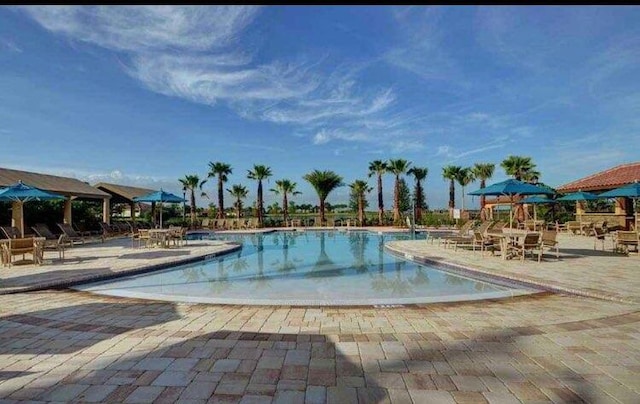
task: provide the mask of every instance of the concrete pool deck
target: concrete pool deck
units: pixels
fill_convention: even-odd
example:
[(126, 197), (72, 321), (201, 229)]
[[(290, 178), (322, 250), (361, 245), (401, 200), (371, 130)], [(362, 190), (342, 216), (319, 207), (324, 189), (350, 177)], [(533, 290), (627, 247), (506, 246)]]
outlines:
[[(442, 257), (452, 263), (477, 265), (485, 270), (531, 277), (560, 285), (615, 294), (621, 301), (558, 293), (506, 299), (444, 304), (354, 308), (266, 306), (229, 306), (148, 301), (108, 297), (69, 291), (42, 291), (0, 295), (0, 401), (8, 403), (27, 401), (70, 402), (149, 402), (320, 403), (563, 403), (567, 402), (640, 403), (640, 313), (637, 256), (587, 254), (593, 248), (593, 239), (579, 236), (567, 239), (560, 237), (562, 258), (558, 263), (547, 255), (544, 263), (506, 261), (466, 251), (445, 250), (422, 240), (397, 242), (410, 254)], [(38, 268), (31, 265), (0, 269), (3, 282), (10, 271)], [(118, 262), (113, 253), (103, 259)]]

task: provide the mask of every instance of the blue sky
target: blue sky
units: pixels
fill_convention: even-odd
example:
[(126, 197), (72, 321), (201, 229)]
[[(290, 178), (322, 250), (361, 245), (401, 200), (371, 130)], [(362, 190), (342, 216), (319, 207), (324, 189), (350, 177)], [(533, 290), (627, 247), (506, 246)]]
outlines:
[[(270, 165), (274, 174), (267, 188), (282, 177), (296, 181), (302, 194), (295, 201), (317, 203), (317, 196), (301, 176), (315, 169), (331, 169), (343, 176), (346, 183), (367, 178), (368, 163), (376, 159), (403, 158), (430, 170), (425, 186), (430, 206), (446, 207), (448, 185), (441, 175), (443, 165), (470, 166), (480, 161), (497, 163), (493, 182), (507, 178), (498, 164), (510, 154), (532, 156), (545, 183), (556, 186), (615, 165), (638, 160), (640, 141), (640, 7), (227, 7), (40, 7), (0, 7), (0, 166), (75, 177), (92, 183), (103, 181), (165, 189), (181, 194), (178, 178), (191, 173), (206, 176), (209, 161), (225, 161), (234, 168), (228, 184), (243, 183), (255, 194), (255, 183), (245, 177), (254, 164)], [(344, 186), (330, 196), (329, 203), (347, 202), (349, 188)], [(384, 179), (386, 206), (391, 209), (392, 176)], [(205, 189), (214, 199), (215, 180), (210, 180)], [(266, 204), (280, 199), (267, 192)], [(372, 209), (376, 206), (374, 190), (369, 199)], [(198, 200), (202, 207), (211, 201)]]

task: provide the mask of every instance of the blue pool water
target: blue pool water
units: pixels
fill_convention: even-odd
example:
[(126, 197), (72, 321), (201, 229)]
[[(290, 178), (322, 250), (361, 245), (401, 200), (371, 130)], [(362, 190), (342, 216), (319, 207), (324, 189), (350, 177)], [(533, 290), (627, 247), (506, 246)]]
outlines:
[[(404, 260), (383, 251), (383, 244), (389, 241), (408, 238), (408, 234), (379, 234), (361, 231), (307, 231), (303, 232), (277, 232), (262, 234), (213, 235), (209, 238), (238, 241), (243, 244), (240, 251), (200, 262), (151, 273), (81, 286), (76, 289), (102, 294), (173, 301), (240, 304), (345, 305), (397, 304), (470, 300), (511, 296), (528, 293), (532, 291), (496, 285), (462, 277), (431, 267)], [(418, 234), (419, 239), (426, 236)]]

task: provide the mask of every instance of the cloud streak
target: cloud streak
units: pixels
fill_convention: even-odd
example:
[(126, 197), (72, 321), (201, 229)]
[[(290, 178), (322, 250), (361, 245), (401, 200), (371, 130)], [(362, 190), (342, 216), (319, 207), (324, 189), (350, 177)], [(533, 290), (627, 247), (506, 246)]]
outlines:
[[(222, 102), (244, 118), (302, 128), (298, 133), (305, 133), (313, 144), (319, 145), (329, 140), (367, 140), (362, 137), (351, 137), (343, 133), (348, 130), (342, 122), (378, 116), (395, 102), (395, 94), (391, 88), (361, 89), (356, 77), (358, 68), (344, 65), (333, 66), (329, 75), (323, 73), (324, 58), (312, 59), (301, 54), (289, 60), (268, 60), (257, 63), (252, 52), (237, 50), (248, 48), (242, 43), (243, 36), (260, 14), (260, 7), (152, 7), (148, 6), (106, 7), (65, 7), (22, 7), (24, 11), (47, 30), (74, 40), (106, 48), (123, 54), (122, 62), (125, 72), (139, 81), (150, 90), (167, 96), (176, 97), (211, 106)], [(318, 128), (324, 128), (325, 132), (317, 132)]]

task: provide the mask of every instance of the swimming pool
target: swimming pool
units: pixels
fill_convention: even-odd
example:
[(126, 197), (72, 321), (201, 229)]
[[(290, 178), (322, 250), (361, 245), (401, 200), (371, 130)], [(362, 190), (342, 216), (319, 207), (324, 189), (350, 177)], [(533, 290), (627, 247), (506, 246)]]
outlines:
[(225, 235), (213, 234), (208, 238), (238, 241), (242, 243), (242, 250), (204, 261), (130, 277), (79, 286), (75, 289), (101, 294), (171, 301), (232, 304), (317, 305), (372, 305), (422, 303), (473, 300), (504, 297), (532, 293), (531, 290), (484, 282), (463, 277), (432, 267), (405, 260), (384, 252), (384, 243), (392, 240), (405, 239), (411, 235), (396, 233), (375, 233), (364, 231), (323, 231), (283, 232), (279, 231), (274, 233)]

